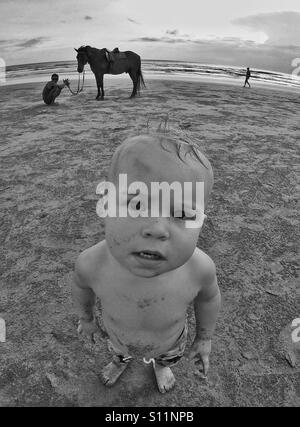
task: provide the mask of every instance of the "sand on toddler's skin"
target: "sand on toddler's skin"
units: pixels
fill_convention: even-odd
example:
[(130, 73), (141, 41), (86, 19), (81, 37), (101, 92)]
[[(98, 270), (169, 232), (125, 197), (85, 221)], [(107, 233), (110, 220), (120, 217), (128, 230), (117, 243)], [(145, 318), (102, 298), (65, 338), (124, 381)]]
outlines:
[[(299, 364), (293, 369), (285, 358), (285, 349), (277, 344), (280, 333), (300, 312), (296, 294), (299, 264), (297, 253), (299, 235), (299, 94), (255, 87), (250, 90), (235, 86), (195, 82), (149, 80), (140, 97), (130, 101), (131, 81), (115, 79), (106, 83), (106, 101), (95, 102), (96, 89), (94, 81), (88, 81), (83, 93), (75, 97), (64, 90), (58, 99), (59, 105), (54, 107), (45, 106), (41, 99), (43, 84), (28, 84), (0, 88), (0, 111), (1, 131), (0, 152), (1, 254), (0, 317), (6, 320), (6, 343), (0, 343), (0, 406), (98, 406), (217, 406), (234, 405), (299, 406)], [(141, 360), (133, 362), (115, 387), (108, 390), (101, 383), (100, 370), (111, 359), (103, 338), (99, 336), (94, 348), (79, 341), (76, 333), (77, 319), (72, 305), (70, 283), (74, 262), (80, 252), (104, 238), (103, 221), (96, 216), (96, 186), (106, 176), (112, 153), (128, 135), (144, 132), (147, 119), (154, 114), (163, 116), (169, 114), (171, 127), (182, 128), (190, 136), (197, 139), (202, 150), (212, 163), (215, 175), (215, 183), (199, 245), (216, 263), (223, 305), (214, 340), (209, 379), (205, 382), (184, 359), (173, 369), (178, 382), (173, 390), (163, 396), (158, 392), (150, 366), (144, 366)], [(190, 328), (188, 348), (194, 333), (194, 319), (190, 310)]]

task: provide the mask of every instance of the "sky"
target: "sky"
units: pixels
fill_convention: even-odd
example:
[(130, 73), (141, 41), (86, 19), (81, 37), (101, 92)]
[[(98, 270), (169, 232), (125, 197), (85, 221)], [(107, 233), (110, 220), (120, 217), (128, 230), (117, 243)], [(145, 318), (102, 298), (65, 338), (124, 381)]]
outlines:
[(236, 0), (75, 0), (0, 0), (0, 56), (8, 65), (35, 62), (70, 60), (75, 59), (76, 54), (73, 49), (83, 45), (112, 49), (117, 46), (121, 50), (134, 50), (144, 59), (156, 59), (179, 60), (221, 65), (249, 66), (255, 68), (291, 73), (293, 69), (291, 62), (300, 63), (300, 0), (252, 0), (248, 1)]

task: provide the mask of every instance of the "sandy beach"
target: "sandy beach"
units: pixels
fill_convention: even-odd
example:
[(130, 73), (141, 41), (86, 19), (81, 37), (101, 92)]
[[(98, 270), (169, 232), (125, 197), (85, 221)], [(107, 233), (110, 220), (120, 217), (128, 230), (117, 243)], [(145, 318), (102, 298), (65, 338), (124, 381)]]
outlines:
[[(0, 315), (7, 324), (7, 341), (0, 344), (0, 406), (293, 406), (300, 406), (300, 368), (299, 351), (290, 341), (290, 323), (300, 315), (299, 296), (299, 167), (300, 161), (299, 138), (300, 95), (291, 91), (255, 87), (248, 89), (231, 85), (196, 81), (146, 80), (147, 88), (141, 91), (141, 96), (133, 100), (128, 99), (132, 88), (130, 78), (120, 78), (116, 77), (105, 81), (106, 101), (95, 101), (96, 88), (94, 80), (89, 80), (81, 94), (72, 97), (66, 88), (58, 99), (59, 106), (45, 106), (41, 98), (43, 84), (39, 83), (0, 87), (1, 144), (0, 149), (0, 196), (1, 284)], [(208, 217), (197, 244), (215, 260), (223, 304), (213, 344), (210, 373), (207, 382), (195, 374), (195, 369), (183, 358), (174, 370), (177, 381), (176, 388), (164, 396), (158, 392), (152, 371), (139, 360), (134, 361), (115, 386), (108, 390), (100, 381), (100, 370), (111, 359), (104, 339), (97, 336), (95, 347), (79, 341), (76, 331), (77, 319), (72, 303), (70, 285), (74, 263), (80, 252), (104, 238), (103, 222), (96, 214), (96, 186), (106, 176), (112, 153), (127, 136), (145, 132), (147, 119), (155, 121), (169, 114), (170, 127), (183, 132), (195, 139), (212, 164), (215, 176), (215, 184), (207, 212)], [(194, 335), (194, 318), (190, 310), (189, 345)], [(101, 324), (101, 314), (97, 308), (97, 317)]]

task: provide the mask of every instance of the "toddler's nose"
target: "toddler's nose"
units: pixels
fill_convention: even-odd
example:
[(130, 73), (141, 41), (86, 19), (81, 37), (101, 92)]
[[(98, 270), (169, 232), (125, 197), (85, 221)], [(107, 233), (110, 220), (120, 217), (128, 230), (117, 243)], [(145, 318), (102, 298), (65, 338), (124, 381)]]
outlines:
[(166, 218), (160, 218), (152, 221), (147, 224), (142, 230), (142, 236), (146, 238), (152, 237), (161, 240), (165, 240), (169, 239), (170, 235), (168, 227), (168, 219)]

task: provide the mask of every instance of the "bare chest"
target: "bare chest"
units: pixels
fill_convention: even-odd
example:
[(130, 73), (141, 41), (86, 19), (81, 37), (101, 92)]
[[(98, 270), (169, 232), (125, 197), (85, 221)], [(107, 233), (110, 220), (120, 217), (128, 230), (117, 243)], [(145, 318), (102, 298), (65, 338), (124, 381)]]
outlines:
[(141, 280), (141, 282), (129, 283), (122, 279), (112, 281), (102, 277), (101, 283), (99, 282), (94, 290), (96, 294), (101, 300), (102, 311), (107, 320), (113, 324), (126, 327), (132, 330), (136, 327), (144, 329), (159, 330), (166, 329), (182, 321), (186, 314), (188, 306), (193, 300), (197, 293), (196, 287), (187, 280), (171, 280), (147, 281)]

